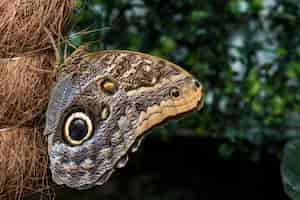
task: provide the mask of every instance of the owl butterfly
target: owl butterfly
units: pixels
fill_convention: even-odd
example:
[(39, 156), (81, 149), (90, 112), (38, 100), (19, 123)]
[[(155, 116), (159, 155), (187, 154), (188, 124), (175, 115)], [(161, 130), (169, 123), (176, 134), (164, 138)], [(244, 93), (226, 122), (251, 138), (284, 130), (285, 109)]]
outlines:
[(71, 55), (63, 70), (59, 74), (57, 83), (52, 92), (48, 107), (46, 118), (46, 125), (44, 133), (47, 137), (48, 143), (48, 152), (50, 159), (50, 167), (53, 179), (55, 183), (78, 189), (87, 189), (96, 185), (101, 185), (105, 183), (116, 169), (124, 167), (127, 163), (129, 154), (136, 151), (143, 137), (152, 128), (164, 122), (201, 108), (203, 104), (203, 93), (201, 84), (190, 74), (179, 67), (165, 60), (137, 52), (123, 51), (103, 51), (95, 53), (89, 53), (79, 50)]

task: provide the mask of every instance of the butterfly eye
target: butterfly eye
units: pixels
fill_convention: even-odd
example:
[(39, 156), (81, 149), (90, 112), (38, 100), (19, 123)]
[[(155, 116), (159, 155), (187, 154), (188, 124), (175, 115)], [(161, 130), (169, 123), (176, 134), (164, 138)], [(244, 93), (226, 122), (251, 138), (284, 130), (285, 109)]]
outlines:
[(103, 90), (105, 92), (109, 94), (114, 94), (116, 92), (117, 88), (117, 84), (114, 82), (108, 79), (107, 79), (103, 81), (101, 85), (101, 87)]
[(79, 145), (86, 141), (87, 140), (92, 136), (93, 128), (92, 122), (89, 116), (81, 112), (78, 112), (71, 114), (67, 119), (65, 123), (64, 130), (64, 136), (67, 142), (72, 145)]
[(170, 96), (175, 97), (175, 98), (180, 96), (180, 92), (178, 88), (172, 88), (170, 91)]

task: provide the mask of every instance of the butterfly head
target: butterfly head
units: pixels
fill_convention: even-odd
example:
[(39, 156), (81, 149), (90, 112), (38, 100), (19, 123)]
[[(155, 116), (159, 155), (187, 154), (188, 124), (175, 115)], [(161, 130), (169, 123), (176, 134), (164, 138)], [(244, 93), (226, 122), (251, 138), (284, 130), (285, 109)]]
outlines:
[(58, 184), (63, 184), (75, 189), (84, 189), (105, 183), (116, 169), (126, 166), (129, 153), (135, 151), (142, 138), (150, 129), (169, 120), (201, 108), (203, 104), (203, 90), (201, 84), (191, 75), (179, 67), (165, 60), (139, 53), (124, 51), (105, 51), (100, 53), (90, 54), (85, 54), (76, 59), (76, 62), (69, 64), (72, 70), (67, 73), (63, 73), (52, 92), (47, 112), (45, 134), (48, 140), (48, 148), (50, 160), (50, 167), (53, 179)]

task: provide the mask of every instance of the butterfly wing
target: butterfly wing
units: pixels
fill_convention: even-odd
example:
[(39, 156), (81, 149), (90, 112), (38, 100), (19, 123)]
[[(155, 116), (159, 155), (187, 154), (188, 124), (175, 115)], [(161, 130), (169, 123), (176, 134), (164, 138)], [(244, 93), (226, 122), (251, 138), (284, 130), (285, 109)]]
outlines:
[(85, 189), (97, 185), (104, 184), (115, 170), (126, 165), (129, 153), (136, 151), (140, 140), (150, 129), (171, 119), (199, 109), (203, 104), (203, 92), (201, 84), (190, 74), (178, 66), (163, 59), (136, 52), (117, 51), (105, 51), (94, 53), (75, 52), (67, 63), (65, 68), (61, 73), (56, 86), (53, 90), (48, 109), (45, 133), (48, 137), (50, 163), (53, 179), (57, 184), (64, 184), (75, 189)]

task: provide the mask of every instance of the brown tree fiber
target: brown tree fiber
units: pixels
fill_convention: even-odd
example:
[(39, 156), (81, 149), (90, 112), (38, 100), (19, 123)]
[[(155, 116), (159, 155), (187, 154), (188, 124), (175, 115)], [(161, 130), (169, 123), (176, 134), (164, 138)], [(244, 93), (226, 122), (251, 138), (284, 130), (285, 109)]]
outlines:
[(45, 53), (43, 54), (39, 53), (31, 56), (13, 58), (9, 59), (0, 59), (0, 128), (18, 125), (18, 124), (31, 119), (35, 115), (47, 107), (49, 91), (52, 85), (53, 75), (53, 68), (54, 56), (50, 53)]
[(0, 0), (0, 58), (13, 57), (22, 55), (28, 52), (35, 52), (47, 48), (51, 48), (51, 43), (47, 32), (45, 29), (49, 31), (54, 38), (60, 38), (64, 31), (64, 26), (70, 19), (73, 13), (74, 1), (72, 0)]
[[(50, 192), (50, 184), (48, 176), (48, 165), (47, 144), (42, 134), (42, 129), (36, 127), (32, 119), (39, 113), (45, 111), (48, 100), (48, 96), (53, 83), (55, 57), (51, 50), (53, 43), (53, 39), (57, 41), (63, 38), (64, 30), (66, 24), (72, 15), (74, 6), (74, 0), (0, 0), (0, 199), (17, 200), (21, 200), (25, 196), (35, 193), (44, 194), (45, 199), (49, 199)], [(27, 121), (32, 122), (31, 127), (18, 126)]]
[(28, 194), (37, 193), (48, 199), (50, 195), (50, 190), (48, 174), (47, 146), (41, 133), (41, 131), (35, 128), (19, 128), (9, 131), (0, 133), (0, 168), (1, 172), (0, 177), (0, 199), (16, 200), (23, 199), (24, 195)]

